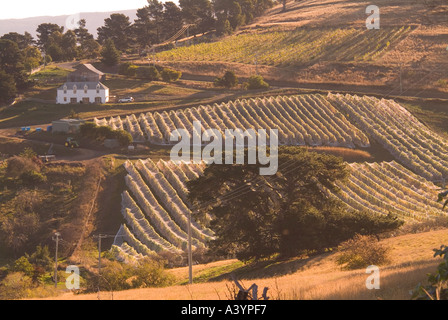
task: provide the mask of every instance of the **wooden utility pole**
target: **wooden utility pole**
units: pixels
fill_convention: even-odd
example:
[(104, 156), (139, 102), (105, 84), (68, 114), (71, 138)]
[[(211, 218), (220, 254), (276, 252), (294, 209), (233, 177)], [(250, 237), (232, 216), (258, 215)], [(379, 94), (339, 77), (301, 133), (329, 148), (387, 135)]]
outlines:
[(192, 284), (193, 282), (192, 262), (192, 244), (191, 225), (191, 210), (188, 215), (188, 256), (189, 274), (189, 284)]
[(59, 232), (55, 232), (54, 237), (51, 239), (56, 242), (55, 259), (54, 279), (55, 284), (55, 288), (57, 288), (58, 276), (57, 278), (58, 262), (58, 247), (59, 237), (61, 236)]
[(105, 239), (107, 238), (116, 237), (112, 235), (107, 235), (99, 234), (98, 236), (94, 236), (94, 238), (98, 238), (98, 276), (98, 291), (100, 291), (100, 283), (101, 275), (100, 277), (101, 263), (101, 239)]

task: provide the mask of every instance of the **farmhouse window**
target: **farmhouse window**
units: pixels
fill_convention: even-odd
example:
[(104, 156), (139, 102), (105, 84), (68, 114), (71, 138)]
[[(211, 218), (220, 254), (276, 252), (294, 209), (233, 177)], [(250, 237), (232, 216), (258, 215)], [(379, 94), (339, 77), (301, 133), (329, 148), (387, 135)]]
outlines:
[(77, 103), (77, 98), (71, 98), (70, 101), (70, 103), (75, 104)]
[(95, 103), (100, 103), (98, 104), (102, 103), (102, 101), (101, 97), (95, 97)]
[(77, 87), (75, 84), (73, 87), (73, 93), (76, 94), (77, 92)]
[(90, 101), (88, 97), (86, 97), (82, 99), (83, 103), (90, 103)]

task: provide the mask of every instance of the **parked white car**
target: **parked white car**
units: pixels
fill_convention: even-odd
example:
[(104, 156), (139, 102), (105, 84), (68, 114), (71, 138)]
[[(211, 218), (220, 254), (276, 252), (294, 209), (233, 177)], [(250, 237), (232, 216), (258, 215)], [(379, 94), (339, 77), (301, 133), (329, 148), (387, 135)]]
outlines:
[(133, 102), (135, 101), (133, 97), (129, 97), (121, 99), (117, 102), (122, 103), (128, 103)]

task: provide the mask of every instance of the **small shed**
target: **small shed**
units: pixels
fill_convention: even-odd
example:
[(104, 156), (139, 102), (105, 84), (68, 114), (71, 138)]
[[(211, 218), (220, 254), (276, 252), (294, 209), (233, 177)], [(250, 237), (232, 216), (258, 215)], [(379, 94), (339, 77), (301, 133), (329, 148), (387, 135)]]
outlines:
[(62, 120), (57, 120), (52, 122), (52, 132), (73, 133), (78, 133), (80, 130), (81, 125), (85, 123), (85, 120), (75, 119), (60, 119)]

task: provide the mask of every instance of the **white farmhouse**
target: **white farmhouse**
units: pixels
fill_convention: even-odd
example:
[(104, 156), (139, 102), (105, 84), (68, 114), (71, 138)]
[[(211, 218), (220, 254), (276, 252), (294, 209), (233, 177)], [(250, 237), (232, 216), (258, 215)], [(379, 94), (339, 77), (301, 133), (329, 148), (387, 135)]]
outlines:
[(57, 104), (70, 104), (83, 103), (87, 104), (91, 103), (102, 104), (109, 102), (109, 90), (106, 86), (99, 82), (68, 82), (58, 88), (57, 93)]
[(57, 104), (71, 104), (82, 103), (87, 104), (91, 103), (102, 104), (109, 102), (109, 88), (100, 82), (105, 79), (105, 75), (90, 64), (80, 64), (73, 73), (69, 74), (67, 78), (67, 82), (57, 89)]

